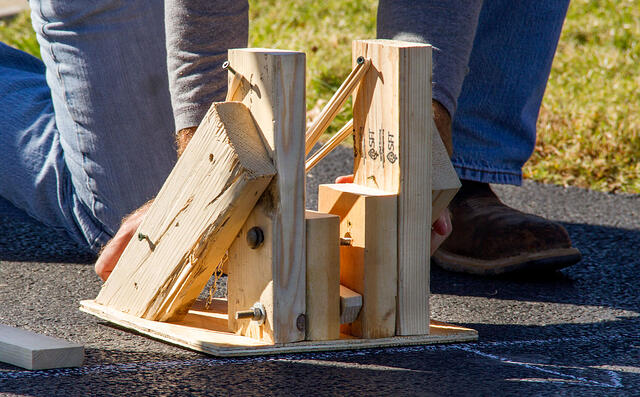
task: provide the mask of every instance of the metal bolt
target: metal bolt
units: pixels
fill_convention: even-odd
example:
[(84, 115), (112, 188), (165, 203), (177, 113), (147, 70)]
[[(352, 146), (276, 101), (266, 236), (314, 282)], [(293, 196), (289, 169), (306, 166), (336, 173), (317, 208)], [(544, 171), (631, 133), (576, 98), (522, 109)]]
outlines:
[(296, 326), (299, 331), (303, 331), (305, 330), (306, 318), (305, 314), (301, 314), (297, 317), (296, 322)]
[(148, 236), (144, 234), (141, 232), (139, 232), (137, 237), (138, 237), (139, 242), (140, 241), (144, 241), (142, 240), (148, 239)]
[(236, 320), (243, 319), (250, 319), (256, 321), (260, 324), (263, 324), (266, 318), (266, 311), (264, 307), (260, 302), (256, 302), (250, 309), (236, 312), (235, 317)]
[(264, 234), (261, 228), (256, 226), (251, 228), (247, 233), (246, 238), (247, 243), (251, 249), (256, 249), (262, 245), (264, 241)]
[(365, 60), (366, 59), (362, 56), (359, 56), (357, 59), (357, 64), (362, 65), (360, 64), (364, 64)]
[(230, 65), (229, 61), (225, 61), (222, 65), (222, 69), (224, 70), (228, 70), (232, 73), (235, 74), (237, 73), (234, 68)]

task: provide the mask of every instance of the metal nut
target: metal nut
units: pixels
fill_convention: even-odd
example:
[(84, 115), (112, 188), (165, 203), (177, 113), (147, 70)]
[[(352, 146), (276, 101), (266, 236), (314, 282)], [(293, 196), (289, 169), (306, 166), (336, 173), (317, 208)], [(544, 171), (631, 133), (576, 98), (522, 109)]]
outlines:
[(251, 228), (247, 233), (246, 238), (247, 243), (251, 249), (256, 249), (262, 245), (264, 241), (264, 234), (261, 228), (256, 226)]

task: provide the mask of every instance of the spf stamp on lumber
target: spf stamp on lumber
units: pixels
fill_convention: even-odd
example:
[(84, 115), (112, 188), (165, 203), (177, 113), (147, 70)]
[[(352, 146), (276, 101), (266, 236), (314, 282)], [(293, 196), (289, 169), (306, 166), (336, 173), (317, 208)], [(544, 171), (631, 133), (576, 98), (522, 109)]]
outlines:
[(0, 361), (31, 370), (36, 370), (71, 367), (77, 367), (81, 366), (84, 360), (84, 346), (80, 344), (72, 343), (61, 339), (39, 334), (26, 330), (12, 327), (4, 325), (0, 325)]

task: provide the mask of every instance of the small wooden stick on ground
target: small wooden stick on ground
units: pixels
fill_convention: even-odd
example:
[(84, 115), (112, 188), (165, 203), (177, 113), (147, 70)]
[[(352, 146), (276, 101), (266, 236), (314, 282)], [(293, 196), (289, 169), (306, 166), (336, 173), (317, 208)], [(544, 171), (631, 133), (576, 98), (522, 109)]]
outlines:
[(369, 68), (371, 63), (370, 59), (366, 59), (359, 57), (358, 63), (327, 104), (323, 109), (318, 117), (306, 133), (305, 146), (305, 154), (308, 155), (319, 138), (333, 120), (344, 104), (349, 96), (358, 85)]
[(334, 135), (310, 158), (306, 161), (305, 168), (305, 172), (307, 173), (321, 160), (332, 151), (341, 143), (351, 134), (353, 133), (353, 119), (348, 122)]

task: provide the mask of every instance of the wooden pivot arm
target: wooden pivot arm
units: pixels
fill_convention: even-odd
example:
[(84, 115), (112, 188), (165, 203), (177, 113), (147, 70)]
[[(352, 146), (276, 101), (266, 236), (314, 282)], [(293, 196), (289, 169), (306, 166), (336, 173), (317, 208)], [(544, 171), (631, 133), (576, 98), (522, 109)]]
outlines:
[(358, 85), (371, 65), (371, 60), (362, 58), (361, 64), (359, 59), (356, 66), (339, 88), (334, 95), (323, 109), (320, 114), (306, 133), (305, 144), (305, 155), (308, 155), (319, 138), (333, 120), (351, 94)]

